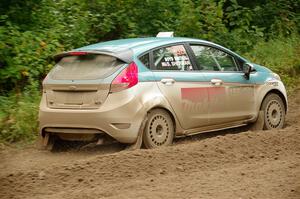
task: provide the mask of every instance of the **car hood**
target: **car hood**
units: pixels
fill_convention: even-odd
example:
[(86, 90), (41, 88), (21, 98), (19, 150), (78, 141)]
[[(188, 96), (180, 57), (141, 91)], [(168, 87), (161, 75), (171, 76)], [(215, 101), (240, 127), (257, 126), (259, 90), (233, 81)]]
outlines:
[(258, 64), (252, 63), (252, 64), (256, 70), (256, 71), (260, 72), (271, 73), (273, 72), (268, 68), (264, 66), (262, 66)]

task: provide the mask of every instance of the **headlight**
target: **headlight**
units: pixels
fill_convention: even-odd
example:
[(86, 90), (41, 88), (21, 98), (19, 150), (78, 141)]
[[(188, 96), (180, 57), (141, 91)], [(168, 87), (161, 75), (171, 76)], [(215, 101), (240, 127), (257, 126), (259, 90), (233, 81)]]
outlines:
[(279, 75), (275, 73), (272, 73), (273, 78), (275, 78), (277, 80), (281, 81), (281, 79)]

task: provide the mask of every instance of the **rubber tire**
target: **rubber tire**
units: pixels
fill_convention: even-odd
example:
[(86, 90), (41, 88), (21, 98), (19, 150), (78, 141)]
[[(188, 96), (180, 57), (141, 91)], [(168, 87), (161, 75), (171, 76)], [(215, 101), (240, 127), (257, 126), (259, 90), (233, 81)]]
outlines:
[[(262, 104), (261, 109), (264, 113), (264, 124), (263, 129), (266, 130), (275, 129), (279, 129), (283, 128), (285, 120), (285, 107), (283, 101), (279, 95), (272, 93), (266, 96)], [(276, 116), (274, 117), (272, 117), (272, 111), (273, 113), (276, 108), (275, 114)], [(276, 119), (271, 119), (274, 118), (277, 116), (278, 116), (277, 119), (279, 121), (276, 121)]]
[[(172, 120), (168, 112), (162, 109), (154, 109), (149, 112), (148, 117), (147, 123), (146, 123), (143, 135), (143, 143), (144, 147), (148, 149), (155, 148), (162, 146), (167, 146), (172, 144), (174, 136), (174, 125)], [(154, 130), (155, 127), (155, 132)]]
[(50, 136), (49, 141), (46, 147), (44, 148), (49, 151), (54, 151), (55, 149), (55, 144), (56, 140), (54, 136)]
[(51, 135), (49, 135), (49, 136), (48, 140), (49, 139), (46, 146), (44, 143), (44, 139), (46, 139), (40, 135), (39, 138), (39, 146), (38, 148), (42, 150), (51, 151), (53, 151), (55, 146), (55, 141), (56, 143), (57, 139), (55, 136)]

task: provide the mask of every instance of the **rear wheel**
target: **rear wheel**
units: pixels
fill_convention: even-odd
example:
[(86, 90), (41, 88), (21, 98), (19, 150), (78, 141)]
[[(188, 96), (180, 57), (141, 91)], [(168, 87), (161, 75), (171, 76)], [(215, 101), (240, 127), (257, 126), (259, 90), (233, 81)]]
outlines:
[(39, 148), (43, 150), (45, 150), (52, 151), (54, 148), (54, 146), (56, 139), (57, 138), (49, 133), (46, 133), (45, 136), (40, 136), (40, 146)]
[(169, 113), (164, 110), (160, 109), (155, 109), (151, 111), (150, 111), (148, 115), (148, 120), (145, 127), (143, 137), (143, 143), (146, 148), (155, 148), (157, 147), (171, 145), (174, 137), (174, 127), (173, 122), (169, 114)]
[(264, 124), (263, 129), (267, 130), (272, 129), (278, 129), (283, 128), (284, 123), (285, 119), (285, 107), (283, 101), (280, 96), (276, 95), (278, 94), (271, 94), (267, 95), (262, 104), (261, 110), (264, 112)]

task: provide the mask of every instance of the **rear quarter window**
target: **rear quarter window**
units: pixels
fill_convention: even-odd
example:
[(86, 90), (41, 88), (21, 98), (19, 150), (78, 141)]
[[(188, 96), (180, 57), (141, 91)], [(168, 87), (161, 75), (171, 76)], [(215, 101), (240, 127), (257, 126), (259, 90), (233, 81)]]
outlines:
[(149, 69), (150, 69), (150, 58), (149, 53), (148, 53), (144, 55), (139, 58), (140, 61)]

